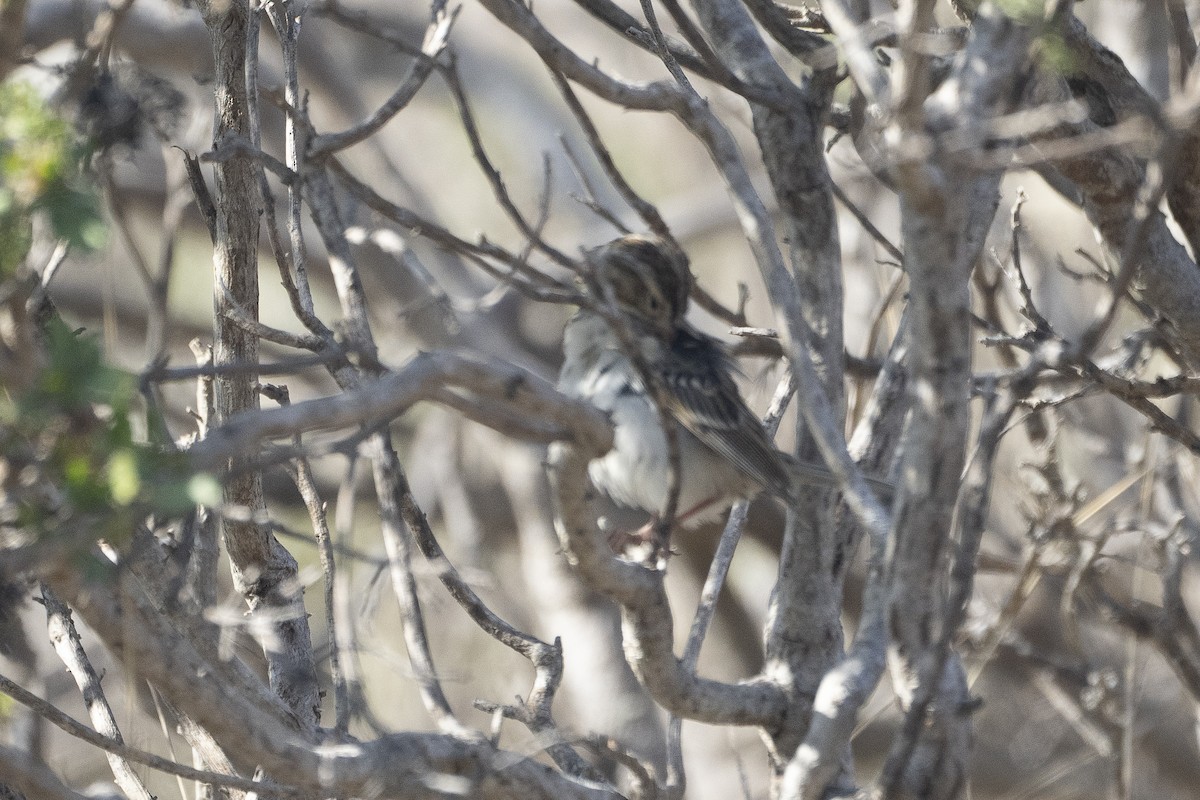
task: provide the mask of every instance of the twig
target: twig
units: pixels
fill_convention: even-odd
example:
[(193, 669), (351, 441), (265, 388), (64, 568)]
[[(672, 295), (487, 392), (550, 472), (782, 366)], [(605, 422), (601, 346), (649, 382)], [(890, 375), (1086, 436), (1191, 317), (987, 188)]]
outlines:
[(671, 241), (669, 228), (656, 207), (640, 195), (629, 183), (616, 165), (601, 137), (598, 130), (564, 75), (560, 71), (550, 70), (551, 76), (555, 81), (564, 100), (575, 118), (593, 153), (611, 184), (618, 194), (641, 218), (655, 235)]
[[(249, 158), (261, 163), (264, 168), (272, 172), (286, 185), (296, 184), (300, 179), (299, 175), (276, 157), (260, 149), (246, 136), (227, 130), (216, 140), (212, 148), (197, 157), (200, 163), (225, 164), (237, 158)], [(280, 98), (279, 103), (285, 102)]]
[[(362, 687), (358, 635), (359, 616), (354, 613), (351, 598), (351, 569), (342, 569), (337, 572), (334, 586), (336, 619), (341, 632), (340, 643), (344, 648), (342, 665), (349, 698), (351, 717), (360, 716), (379, 736), (384, 730), (373, 715)], [(345, 475), (339, 485), (334, 522), (337, 537), (334, 546), (335, 551), (374, 566), (381, 571), (387, 568), (387, 560), (357, 552), (352, 546), (357, 496), (357, 474), (361, 459), (356, 451), (347, 454)]]
[[(377, 481), (382, 471), (386, 482), (380, 488), (390, 492), (385, 506), (398, 509), (418, 548), (444, 588), (480, 629), (500, 643), (529, 660), (535, 669), (535, 682), (529, 698), (524, 704), (520, 718), (534, 733), (545, 734), (557, 731), (552, 714), (552, 703), (561, 681), (563, 669), (561, 647), (557, 641), (552, 645), (518, 629), (492, 611), (461, 576), (446, 556), (410, 488), (404, 472), (397, 463), (384, 471), (377, 470)], [(551, 745), (546, 750), (568, 774), (598, 779), (599, 775), (567, 745)]]
[(216, 210), (206, 181), (200, 168), (200, 161), (196, 156), (188, 151), (180, 149), (182, 155), (188, 181), (211, 241), (215, 244), (217, 233)]
[(668, 44), (658, 23), (657, 16), (654, 11), (652, 0), (640, 0), (642, 10), (647, 22), (654, 48), (668, 71), (685, 92), (700, 97), (693, 87), (669, 49)]
[[(343, 648), (335, 605), (336, 566), (325, 504), (321, 499), (314, 478), (309, 460), (302, 456), (294, 460), (294, 481), (309, 514), (312, 526), (323, 574), (323, 597), (326, 629), (329, 640), (330, 678), (334, 688), (335, 714), (334, 730), (344, 736), (348, 731), (350, 710), (347, 683), (341, 667)], [(278, 394), (278, 401), (282, 405), (289, 405), (289, 397), (285, 387)], [(303, 443), (298, 433), (292, 440), (298, 450)]]
[[(155, 715), (159, 724), (159, 728), (172, 760), (178, 761), (178, 757), (168, 724), (164, 707), (165, 703), (153, 684), (147, 683), (146, 685), (155, 711)], [(181, 800), (189, 800), (183, 777), (174, 775)], [(204, 786), (206, 790), (211, 792), (211, 787)], [(197, 795), (201, 794), (198, 787)]]
[(613, 738), (594, 736), (583, 739), (583, 744), (599, 756), (608, 756), (633, 774), (636, 792), (635, 796), (641, 800), (656, 800), (659, 796), (658, 786), (651, 767), (635, 754), (631, 752)]
[(1169, 181), (1163, 175), (1173, 169), (1177, 145), (1167, 144), (1157, 158), (1149, 163), (1145, 171), (1144, 183), (1140, 188), (1130, 224), (1131, 229), (1125, 238), (1116, 275), (1111, 283), (1108, 297), (1102, 308), (1080, 337), (1076, 349), (1078, 357), (1085, 359), (1089, 357), (1114, 321), (1122, 299), (1138, 271), (1150, 230), (1150, 224), (1168, 187)]
[(226, 291), (223, 292), (225, 301), (220, 311), (220, 316), (245, 333), (282, 346), (319, 352), (326, 347), (326, 341), (312, 334), (297, 334), (270, 326), (262, 322)]
[[(682, 66), (719, 84), (748, 100), (777, 109), (786, 109), (786, 101), (768, 88), (743, 81), (715, 56), (696, 27), (681, 11), (674, 0), (663, 2), (679, 26), (681, 32), (695, 51), (690, 51), (683, 44), (664, 36), (664, 41), (672, 59)], [(654, 35), (633, 16), (610, 0), (576, 0), (576, 2), (611, 28), (646, 51), (659, 55), (659, 50)]]
[(125, 211), (124, 205), (119, 198), (115, 182), (112, 175), (112, 166), (110, 162), (100, 172), (108, 208), (124, 247), (128, 252), (132, 263), (148, 295), (153, 295), (152, 288), (155, 283), (155, 278), (151, 273), (148, 261), (132, 233), (130, 221)]
[(846, 194), (837, 184), (831, 181), (829, 185), (834, 196), (855, 218), (867, 233), (894, 259), (902, 271), (905, 256), (900, 249), (889, 240), (878, 228), (873, 222)]
[[(255, 169), (263, 205), (266, 232), (282, 283), (296, 315), (310, 332), (327, 343), (333, 343), (334, 333), (317, 318), (307, 274), (307, 254), (300, 217), (300, 192), (294, 180), (285, 181), (289, 194), (289, 210), (288, 225), (290, 247), (285, 247), (280, 236), (275, 194), (266, 175), (268, 163), (265, 159), (255, 159)], [(258, 67), (259, 15), (253, 12), (248, 19), (247, 56), (247, 99), (249, 142), (254, 151), (262, 153), (260, 100), (257, 73)], [(279, 12), (270, 12), (283, 53), (286, 87), (286, 99), (290, 107), (294, 107), (299, 95), (296, 65), (296, 40), (299, 21), (279, 20)], [(298, 123), (295, 115), (285, 114), (285, 143), (288, 175), (298, 175), (301, 170), (302, 154), (297, 146), (297, 138), (304, 133), (297, 130)], [(294, 12), (289, 8), (282, 13), (290, 18)]]
[[(112, 741), (123, 744), (123, 739), (105, 695), (99, 677), (87, 656), (67, 606), (44, 584), (41, 588), (41, 601), (46, 610), (49, 635), (55, 650), (75, 680), (96, 731)], [(118, 786), (131, 800), (153, 800), (140, 777), (134, 772), (125, 758), (110, 752), (108, 762)]]
[(229, 363), (218, 366), (210, 364), (203, 364), (193, 367), (168, 367), (164, 364), (152, 365), (141, 373), (139, 380), (144, 383), (150, 382), (163, 383), (190, 379), (200, 377), (253, 373), (261, 376), (294, 375), (304, 368), (334, 364), (347, 358), (345, 351), (331, 354), (300, 357), (281, 361), (252, 364)]
[(420, 510), (406, 504), (406, 498), (399, 488), (408, 486), (402, 468), (386, 432), (372, 436), (369, 444), (380, 514), (381, 529), (386, 550), (393, 589), (399, 607), (408, 657), (425, 708), (440, 730), (469, 741), (480, 739), (481, 735), (461, 722), (446, 697), (436, 672), (428, 639), (427, 630), (411, 562), (409, 538), (405, 529), (411, 517), (421, 514)]
[(148, 327), (146, 337), (147, 344), (146, 355), (148, 360), (158, 359), (166, 354), (168, 347), (170, 312), (169, 296), (172, 277), (174, 273), (176, 245), (185, 210), (192, 200), (186, 166), (170, 157), (170, 151), (164, 147), (163, 153), (164, 167), (167, 176), (166, 197), (161, 218), (161, 231), (154, 283), (150, 286), (151, 302), (158, 310), (151, 314), (149, 322), (159, 324), (159, 328)]
[(627, 234), (631, 231), (615, 214), (607, 209), (600, 201), (585, 168), (572, 148), (565, 134), (560, 134), (559, 140), (574, 174), (585, 192), (585, 196), (572, 195), (583, 205), (614, 228), (620, 234)]
[(448, 13), (443, 9), (435, 14), (426, 32), (419, 54), (410, 66), (408, 73), (401, 81), (394, 93), (369, 118), (346, 130), (336, 133), (318, 135), (313, 140), (307, 157), (317, 160), (365, 140), (379, 130), (410, 102), (436, 67), (438, 58), (446, 47), (450, 32), (462, 6), (457, 6)]
[(254, 781), (231, 775), (225, 775), (182, 765), (122, 743), (97, 733), (68, 716), (49, 703), (39, 698), (4, 676), (0, 674), (0, 691), (27, 707), (68, 734), (122, 758), (170, 774), (210, 784), (240, 789), (274, 797), (296, 797), (303, 793), (290, 787)]
[(388, 43), (400, 51), (415, 58), (424, 58), (421, 47), (412, 43), (402, 31), (387, 24), (363, 11), (345, 8), (339, 0), (315, 0), (309, 7), (309, 12), (317, 16), (329, 19), (341, 26), (360, 34), (372, 37)]
[(575, 266), (575, 261), (564, 253), (545, 242), (535, 227), (528, 222), (511, 198), (500, 173), (492, 163), (485, 150), (477, 126), (458, 73), (455, 60), (451, 56), (449, 65), (443, 72), (452, 94), (476, 161), (482, 169), (497, 201), (518, 230), (539, 250), (561, 266), (571, 268)]
[[(681, 660), (684, 669), (695, 672), (703, 643), (715, 614), (716, 606), (748, 517), (750, 503), (744, 499), (732, 507), (708, 571)], [(681, 743), (681, 718), (672, 715), (669, 723), (668, 736), (668, 786), (682, 793), (685, 784)], [(790, 370), (786, 370), (777, 387), (763, 424), (768, 436), (773, 438), (795, 390), (794, 379)]]
[[(365, 183), (357, 179), (334, 158), (327, 164), (334, 174), (353, 196), (378, 213), (402, 227), (425, 237), (436, 244), (460, 255), (499, 281), (505, 282), (524, 295), (540, 301), (578, 304), (581, 295), (570, 284), (553, 278), (521, 262), (515, 255), (485, 239), (472, 243), (460, 238), (449, 231), (386, 199)], [(492, 259), (509, 266), (509, 270), (502, 270), (487, 260)]]

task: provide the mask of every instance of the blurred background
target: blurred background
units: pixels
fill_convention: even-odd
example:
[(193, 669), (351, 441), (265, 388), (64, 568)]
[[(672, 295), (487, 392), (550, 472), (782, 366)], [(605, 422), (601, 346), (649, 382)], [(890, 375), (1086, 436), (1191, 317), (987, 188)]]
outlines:
[[(1132, 797), (1195, 798), (1200, 783), (1195, 704), (1160, 653), (1105, 617), (1103, 604), (1076, 589), (1082, 560), (1120, 597), (1158, 604), (1161, 564), (1155, 545), (1174, 522), (1152, 479), (1157, 470), (1175, 470), (1194, 487), (1195, 465), (1111, 397), (1091, 395), (1055, 405), (1037, 420), (1053, 429), (1053, 448), (1029, 431), (1026, 411), (1005, 438), (979, 576), (962, 647), (978, 698), (972, 797), (1006, 799), (1111, 797), (1123, 747), (1131, 749)], [(212, 338), (212, 248), (184, 178), (181, 150), (202, 154), (212, 147), (212, 66), (207, 32), (197, 10), (160, 0), (136, 0), (120, 20), (113, 57), (155, 102), (156, 123), (109, 148), (99, 184), (109, 231), (102, 248), (68, 255), (49, 291), (68, 323), (98, 335), (110, 360), (136, 374), (160, 355), (177, 367), (195, 363), (188, 342)], [(558, 717), (569, 731), (613, 733), (639, 751), (661, 759), (664, 719), (623, 664), (614, 609), (582, 589), (556, 550), (539, 449), (503, 437), (439, 407), (422, 406), (394, 423), (414, 489), (452, 560), (499, 615), (545, 639), (562, 636), (568, 666)], [(544, 67), (527, 45), (473, 2), (463, 2), (450, 42), (483, 142), (517, 204), (532, 217), (547, 202), (546, 238), (569, 253), (607, 241), (618, 232), (587, 206), (590, 197), (637, 230), (641, 224), (612, 188)], [(397, 367), (421, 349), (458, 348), (515, 362), (553, 381), (568, 307), (532, 302), (427, 241), (343, 197), (383, 362)], [(670, 116), (619, 109), (579, 92), (616, 164), (636, 190), (657, 206), (688, 253), (700, 286), (734, 309), (743, 291), (750, 325), (774, 326), (764, 290), (718, 175), (701, 146)], [(524, 240), (503, 214), (474, 156), (450, 92), (436, 73), (402, 112), (377, 135), (343, 154), (348, 169), (386, 197), (470, 241), (482, 237), (519, 251)], [(387, 589), (368, 472), (334, 455), (314, 462), (344, 550), (339, 574), (350, 597), (358, 676), (365, 705), (351, 732), (429, 728), (410, 676), (393, 599)], [(413, 59), (388, 37), (419, 47), (427, 22), (426, 3), (312, 3), (304, 16), (300, 50), (301, 84), (320, 132), (340, 130), (368, 115), (393, 92)], [(1023, 258), (1040, 309), (1066, 336), (1078, 332), (1104, 293), (1097, 283), (1070, 277), (1104, 258), (1081, 211), (1029, 172), (1015, 171), (1005, 180), (986, 276), (1007, 265), (1010, 207), (1023, 191)], [(774, 575), (783, 515), (768, 498), (757, 501), (699, 665), (702, 674), (726, 680), (752, 676), (761, 664), (761, 630)], [(469, 709), (476, 698), (503, 703), (529, 691), (529, 665), (478, 631), (429, 574), (421, 585), (439, 672), (466, 720), (486, 730), (489, 716)], [(841, 206), (847, 352), (878, 359), (894, 335), (905, 288), (894, 258)], [(1077, 13), (1157, 98), (1168, 96), (1168, 1), (1090, 0)], [(83, 0), (29, 0), (24, 46), (34, 59), (17, 72), (80, 119), (82, 100), (63, 88), (62, 66), (72, 61), (105, 4)], [(690, 799), (766, 796), (766, 755), (755, 731), (684, 725)], [(626, 79), (666, 78), (661, 62), (603, 26), (574, 3), (543, 1), (534, 6), (539, 20), (581, 55)], [(829, 131), (829, 165), (835, 181), (884, 236), (901, 248), (896, 197), (871, 176), (850, 142)], [(10, 741), (41, 737), (49, 764), (78, 789), (112, 780), (102, 754), (12, 708), (3, 723)], [(314, 635), (323, 639), (319, 568), (306, 514), (291, 481), (282, 470), (266, 474), (270, 508), (307, 577)], [(685, 636), (720, 528), (708, 525), (679, 539), (668, 577), (679, 639)], [(128, 743), (163, 753), (187, 746), (161, 723), (145, 686), (121, 685), (115, 668), (106, 685)], [(864, 713), (854, 745), (863, 775), (871, 775), (886, 751), (897, 717), (886, 677)], [(711, 84), (696, 83), (738, 139), (764, 198), (771, 202), (744, 101)], [(79, 719), (87, 717), (75, 687), (44, 640), (29, 687)], [(300, 331), (264, 239), (260, 269), (263, 320), (274, 327)], [(179, 381), (164, 387), (162, 401), (175, 437), (194, 431), (195, 385)], [(774, 361), (746, 357), (741, 386), (754, 409), (764, 411), (779, 376)], [(1048, 475), (1058, 476), (1089, 501), (1086, 516), (1070, 507), (1072, 535), (1058, 538)], [(322, 319), (340, 316), (316, 231), (309, 232), (310, 273)], [(322, 368), (283, 378), (294, 401), (338, 391)], [(282, 86), (278, 46), (264, 25), (260, 82), (269, 91)], [(264, 149), (282, 153), (283, 117), (264, 102)], [(156, 309), (141, 273), (156, 275), (169, 263), (166, 306)], [(851, 378), (849, 433), (870, 390), (870, 378)], [(1188, 563), (1182, 591), (1193, 619), (1200, 611), (1198, 571)], [(518, 751), (537, 749), (527, 731), (505, 722), (501, 742)], [(847, 588), (846, 632), (854, 630), (862, 572), (854, 572)], [(726, 324), (694, 307), (693, 322), (733, 344)], [(243, 599), (227, 584), (218, 592), (230, 620), (242, 616)], [(158, 797), (189, 790), (162, 775), (146, 775)], [(1129, 311), (1109, 337), (1114, 342), (1145, 322)], [(979, 346), (978, 372), (1002, 368), (993, 348)], [(252, 662), (262, 661), (258, 646), (243, 632), (237, 653)], [(1005, 318), (1019, 331), (1009, 282), (1000, 291)], [(45, 612), (32, 603), (25, 611), (28, 631), (42, 631)], [(108, 656), (84, 633), (90, 656), (102, 669)], [(297, 355), (264, 342), (265, 362)], [(356, 19), (383, 38), (352, 29)], [(780, 56), (797, 78), (803, 69)], [(1192, 527), (1197, 508), (1182, 508)], [(1188, 414), (1186, 400), (1167, 409)], [(638, 2), (618, 3), (638, 16)]]

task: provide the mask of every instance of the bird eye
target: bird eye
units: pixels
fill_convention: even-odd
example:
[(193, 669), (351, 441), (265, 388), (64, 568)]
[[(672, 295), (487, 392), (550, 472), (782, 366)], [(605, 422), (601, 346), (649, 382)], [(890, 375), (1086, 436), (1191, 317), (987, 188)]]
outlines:
[(658, 298), (651, 296), (648, 299), (649, 306), (651, 310), (658, 310), (660, 304)]

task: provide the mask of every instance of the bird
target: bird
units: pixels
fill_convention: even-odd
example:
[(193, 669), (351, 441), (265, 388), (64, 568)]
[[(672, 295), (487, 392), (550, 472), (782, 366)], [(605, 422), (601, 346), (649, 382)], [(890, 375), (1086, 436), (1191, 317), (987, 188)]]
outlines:
[(587, 401), (608, 414), (615, 430), (613, 448), (589, 464), (589, 480), (620, 505), (646, 511), (654, 522), (665, 512), (670, 488), (668, 442), (653, 394), (616, 328), (601, 308), (615, 308), (624, 322), (627, 340), (647, 370), (658, 377), (666, 418), (673, 424), (680, 468), (676, 522), (687, 529), (719, 516), (736, 500), (765, 491), (787, 502), (795, 501), (802, 483), (836, 488), (838, 481), (823, 465), (801, 463), (778, 450), (741, 395), (734, 379), (737, 367), (720, 341), (695, 329), (686, 319), (692, 280), (685, 255), (673, 245), (643, 234), (628, 234), (584, 253), (592, 301), (575, 312), (563, 331), (563, 360), (557, 385), (564, 394)]

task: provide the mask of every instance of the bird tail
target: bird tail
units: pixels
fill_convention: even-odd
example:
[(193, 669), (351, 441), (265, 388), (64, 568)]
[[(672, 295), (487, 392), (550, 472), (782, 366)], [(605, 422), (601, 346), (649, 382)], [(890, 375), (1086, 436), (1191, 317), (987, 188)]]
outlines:
[[(795, 486), (814, 486), (828, 488), (840, 488), (840, 483), (837, 478), (825, 465), (801, 460), (795, 458), (785, 454), (788, 469), (795, 481)], [(890, 501), (895, 492), (895, 486), (890, 482), (882, 479), (864, 475), (866, 481), (885, 503)]]

